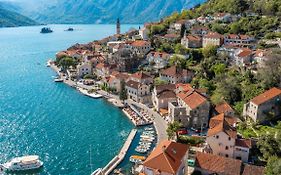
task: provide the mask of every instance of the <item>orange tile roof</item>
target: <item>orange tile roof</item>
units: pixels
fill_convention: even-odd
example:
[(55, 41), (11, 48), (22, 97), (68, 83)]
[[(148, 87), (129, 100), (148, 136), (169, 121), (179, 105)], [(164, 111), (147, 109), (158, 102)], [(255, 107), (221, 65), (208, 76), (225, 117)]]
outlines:
[(150, 76), (141, 71), (139, 72), (137, 72), (131, 75), (132, 78), (135, 78), (141, 80), (149, 78), (152, 78)]
[(142, 40), (137, 40), (135, 41), (131, 44), (131, 45), (135, 47), (142, 47), (147, 45), (151, 43), (150, 42)]
[(244, 48), (240, 50), (242, 51), (237, 55), (240, 57), (245, 57), (249, 56), (254, 52), (252, 50), (247, 48)]
[(216, 105), (215, 110), (220, 114), (221, 113), (230, 112), (234, 112), (234, 111), (230, 105), (226, 102), (223, 102), (223, 103)]
[(143, 164), (146, 167), (148, 167), (158, 171), (174, 174), (178, 171), (182, 162), (181, 161), (186, 154), (188, 150), (188, 146), (183, 144), (178, 143), (166, 140), (166, 141), (161, 142), (151, 153), (148, 157)]
[(181, 92), (187, 92), (191, 90), (194, 90), (191, 85), (192, 84), (188, 84), (178, 83), (177, 85), (176, 83), (176, 88), (181, 90)]
[(249, 139), (236, 139), (235, 142), (235, 146), (237, 146), (247, 148), (251, 148), (252, 146), (252, 141)]
[(172, 66), (168, 68), (161, 71), (162, 74), (174, 77), (177, 76), (185, 76), (192, 71), (188, 71), (185, 69), (177, 68), (176, 66)]
[(193, 90), (187, 93), (181, 93), (177, 94), (177, 97), (184, 101), (191, 109), (195, 109), (196, 108), (207, 101), (207, 98), (201, 94), (196, 91), (197, 90)]
[(236, 118), (227, 116), (226, 117), (224, 113), (222, 113), (210, 119), (208, 132), (207, 135), (208, 136), (212, 136), (217, 134), (221, 132), (222, 132), (226, 133), (229, 137), (234, 138), (238, 137), (237, 136), (237, 132), (235, 127), (233, 126), (236, 124), (237, 120)]
[(191, 41), (201, 41), (202, 38), (199, 36), (193, 35), (190, 35), (186, 36), (187, 39)]
[(257, 105), (261, 105), (261, 104), (266, 102), (277, 96), (280, 96), (281, 94), (281, 90), (275, 87), (271, 89), (267, 91), (266, 91), (263, 93), (257, 96), (251, 100), (251, 102)]
[(103, 63), (100, 63), (96, 65), (96, 68), (99, 69), (105, 68), (109, 66)]
[(196, 162), (195, 160), (196, 167), (197, 167), (210, 172), (213, 172), (225, 175), (240, 175), (242, 165), (242, 161), (240, 160), (229, 158), (224, 157), (216, 155), (206, 153), (196, 152)]
[(242, 175), (264, 175), (265, 169), (264, 167), (252, 165), (246, 164), (243, 171)]
[(209, 38), (222, 39), (223, 37), (224, 36), (220, 34), (215, 32), (209, 32), (208, 34), (203, 37), (205, 38)]
[(179, 35), (172, 33), (170, 34), (166, 34), (162, 37), (167, 38), (178, 38), (179, 36)]
[(154, 57), (159, 57), (163, 58), (168, 57), (171, 55), (165, 52), (158, 52), (152, 51), (147, 55), (150, 55)]

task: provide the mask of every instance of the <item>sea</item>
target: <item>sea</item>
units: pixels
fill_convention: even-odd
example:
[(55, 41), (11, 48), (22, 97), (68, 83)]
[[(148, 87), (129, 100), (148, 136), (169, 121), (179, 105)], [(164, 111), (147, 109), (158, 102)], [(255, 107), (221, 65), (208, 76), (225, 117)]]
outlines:
[[(44, 167), (38, 172), (27, 172), (31, 174), (49, 175), (88, 175), (97, 168), (105, 166), (118, 152), (123, 145), (132, 128), (134, 127), (127, 117), (120, 110), (103, 99), (94, 99), (84, 96), (74, 89), (62, 83), (54, 83), (53, 78), (56, 74), (49, 68), (45, 66), (48, 59), (53, 58), (58, 51), (64, 50), (76, 43), (86, 43), (95, 40), (101, 39), (107, 36), (114, 34), (116, 29), (115, 25), (47, 25), (55, 32), (47, 34), (40, 34), (41, 26), (6, 28), (0, 28), (0, 164), (18, 156), (31, 155), (39, 155), (44, 163)], [(122, 32), (128, 31), (132, 28), (138, 28), (140, 25), (121, 25)], [(70, 27), (74, 28), (74, 32), (66, 32), (65, 30)]]

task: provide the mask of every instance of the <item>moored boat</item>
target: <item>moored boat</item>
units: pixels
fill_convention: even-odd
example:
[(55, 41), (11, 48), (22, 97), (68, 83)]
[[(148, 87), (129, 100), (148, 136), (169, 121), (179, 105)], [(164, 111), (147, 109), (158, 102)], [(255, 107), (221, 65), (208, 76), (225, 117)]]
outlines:
[(56, 78), (55, 77), (54, 82), (63, 82), (63, 79), (61, 78)]
[(99, 168), (95, 170), (91, 175), (98, 175), (102, 174), (102, 168)]
[(132, 155), (129, 160), (131, 161), (129, 162), (136, 163), (140, 163), (146, 159), (146, 157), (144, 156)]
[(39, 159), (39, 156), (35, 155), (31, 155), (29, 156), (17, 157), (8, 162), (5, 163), (1, 165), (1, 169), (2, 168), (6, 171), (20, 171), (33, 170), (38, 169), (43, 166), (43, 162)]

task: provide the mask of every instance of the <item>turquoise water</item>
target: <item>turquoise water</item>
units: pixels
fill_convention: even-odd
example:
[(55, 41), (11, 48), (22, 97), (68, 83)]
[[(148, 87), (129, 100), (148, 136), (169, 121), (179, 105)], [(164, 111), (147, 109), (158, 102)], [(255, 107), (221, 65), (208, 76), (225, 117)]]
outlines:
[[(39, 34), (41, 27), (0, 28), (0, 162), (4, 162), (16, 156), (20, 156), (28, 154), (38, 154), (45, 163), (44, 167), (39, 174), (51, 174), (60, 175), (64, 174), (77, 175), (88, 175), (91, 171), (89, 153), (90, 145), (92, 145), (92, 156), (93, 170), (106, 164), (112, 159), (122, 146), (133, 126), (120, 110), (111, 105), (102, 99), (98, 100), (94, 100), (80, 94), (76, 91), (66, 85), (54, 83), (52, 77), (56, 74), (50, 69), (45, 66), (47, 59), (53, 57), (57, 51), (65, 49), (76, 42), (83, 43), (102, 38), (115, 32), (115, 25), (70, 25), (78, 31), (70, 32), (62, 31), (70, 26), (68, 25), (50, 25), (55, 33), (47, 34)], [(139, 27), (130, 25), (122, 25), (123, 32), (131, 27)]]

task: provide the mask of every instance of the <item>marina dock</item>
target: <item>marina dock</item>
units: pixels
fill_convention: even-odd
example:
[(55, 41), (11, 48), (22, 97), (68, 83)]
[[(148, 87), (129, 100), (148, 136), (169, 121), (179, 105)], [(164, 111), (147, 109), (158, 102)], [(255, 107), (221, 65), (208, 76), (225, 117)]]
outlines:
[(109, 175), (122, 161), (125, 157), (130, 146), (137, 132), (136, 128), (135, 130), (134, 128), (130, 133), (124, 145), (120, 151), (118, 155), (117, 155), (104, 167), (100, 173), (96, 174), (97, 175)]

